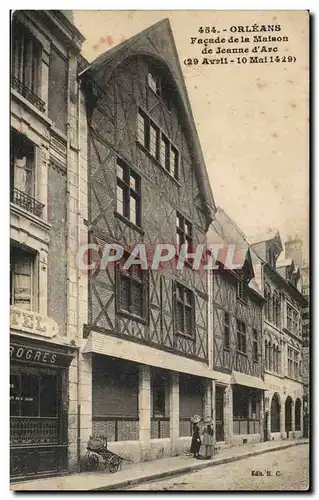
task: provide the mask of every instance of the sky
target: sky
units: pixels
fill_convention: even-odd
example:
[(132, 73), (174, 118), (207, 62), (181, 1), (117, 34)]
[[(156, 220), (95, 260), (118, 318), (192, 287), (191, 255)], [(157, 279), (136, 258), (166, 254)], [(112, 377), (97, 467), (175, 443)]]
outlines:
[[(162, 19), (169, 18), (182, 68), (216, 205), (222, 207), (253, 242), (255, 235), (278, 229), (283, 242), (291, 237), (301, 237), (304, 243), (304, 256), (307, 260), (309, 219), (308, 214), (309, 165), (308, 130), (309, 117), (308, 90), (309, 73), (308, 60), (308, 19), (306, 11), (153, 11), (73, 11), (75, 25), (85, 37), (82, 54), (90, 61), (107, 50)], [(217, 33), (202, 34), (198, 32), (200, 26), (216, 27), (228, 39), (230, 35), (241, 36), (229, 30), (233, 26), (250, 26), (255, 25), (280, 25), (282, 31), (256, 34), (288, 37), (288, 42), (267, 43), (262, 45), (278, 47), (280, 56), (293, 56), (297, 60), (292, 63), (216, 65), (183, 65), (185, 58), (198, 58), (201, 62), (203, 45), (191, 42), (191, 38), (217, 37)], [(226, 43), (223, 48), (254, 46)], [(208, 45), (216, 51), (216, 44)], [(208, 54), (208, 58), (221, 57)], [(250, 38), (255, 34), (245, 33)]]

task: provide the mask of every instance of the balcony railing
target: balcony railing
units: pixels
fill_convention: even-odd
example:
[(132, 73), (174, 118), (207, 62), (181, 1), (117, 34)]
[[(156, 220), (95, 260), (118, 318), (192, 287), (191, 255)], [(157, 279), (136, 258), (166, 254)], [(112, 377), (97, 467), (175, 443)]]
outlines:
[(45, 102), (41, 99), (31, 90), (24, 84), (19, 80), (16, 77), (12, 76), (11, 79), (11, 84), (12, 88), (16, 90), (25, 98), (42, 112), (44, 113), (45, 111)]
[(43, 212), (44, 204), (41, 203), (25, 193), (16, 188), (11, 188), (11, 202), (17, 205), (38, 217), (43, 218)]

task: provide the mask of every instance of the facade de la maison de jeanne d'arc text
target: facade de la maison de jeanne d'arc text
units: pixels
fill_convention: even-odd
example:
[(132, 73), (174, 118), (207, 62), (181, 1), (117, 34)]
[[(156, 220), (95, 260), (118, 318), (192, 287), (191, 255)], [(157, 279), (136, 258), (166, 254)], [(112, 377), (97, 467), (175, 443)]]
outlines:
[[(302, 242), (297, 238), (282, 243), (279, 232), (269, 233), (250, 242), (226, 213), (215, 204), (169, 20), (164, 19), (89, 62), (80, 54), (84, 38), (74, 24), (72, 11), (17, 11), (12, 15), (10, 202), (11, 291), (10, 296), (10, 437), (11, 479), (77, 471), (90, 436), (107, 436), (109, 449), (136, 462), (189, 452), (191, 437), (191, 415), (212, 416), (217, 447), (269, 440), (292, 439), (308, 435), (309, 396), (308, 365), (309, 353), (308, 268), (302, 257)], [(139, 242), (153, 248), (157, 243), (200, 245), (209, 239), (239, 246), (243, 259), (240, 271), (220, 267), (202, 274), (186, 264), (181, 271), (173, 265), (157, 270), (113, 266), (97, 273), (82, 272), (75, 263), (79, 247), (91, 242), (100, 245), (115, 242), (126, 248)]]

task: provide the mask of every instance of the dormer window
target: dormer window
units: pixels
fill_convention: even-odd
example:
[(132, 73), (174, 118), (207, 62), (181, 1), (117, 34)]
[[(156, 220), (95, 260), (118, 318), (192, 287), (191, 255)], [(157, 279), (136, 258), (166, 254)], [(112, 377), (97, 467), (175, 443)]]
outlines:
[(268, 264), (273, 268), (276, 268), (276, 259), (277, 257), (276, 252), (273, 246), (269, 246), (267, 250), (267, 254), (266, 256)]

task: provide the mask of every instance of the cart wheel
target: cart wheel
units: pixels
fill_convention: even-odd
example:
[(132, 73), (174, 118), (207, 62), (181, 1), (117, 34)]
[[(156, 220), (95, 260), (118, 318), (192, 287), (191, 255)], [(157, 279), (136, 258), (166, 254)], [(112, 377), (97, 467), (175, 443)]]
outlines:
[(97, 456), (93, 453), (89, 455), (88, 458), (87, 462), (88, 470), (95, 470), (97, 469), (99, 464), (99, 460)]
[(109, 464), (109, 470), (112, 474), (113, 473), (117, 472), (120, 468), (121, 464), (121, 460), (118, 458), (114, 456), (110, 459)]

